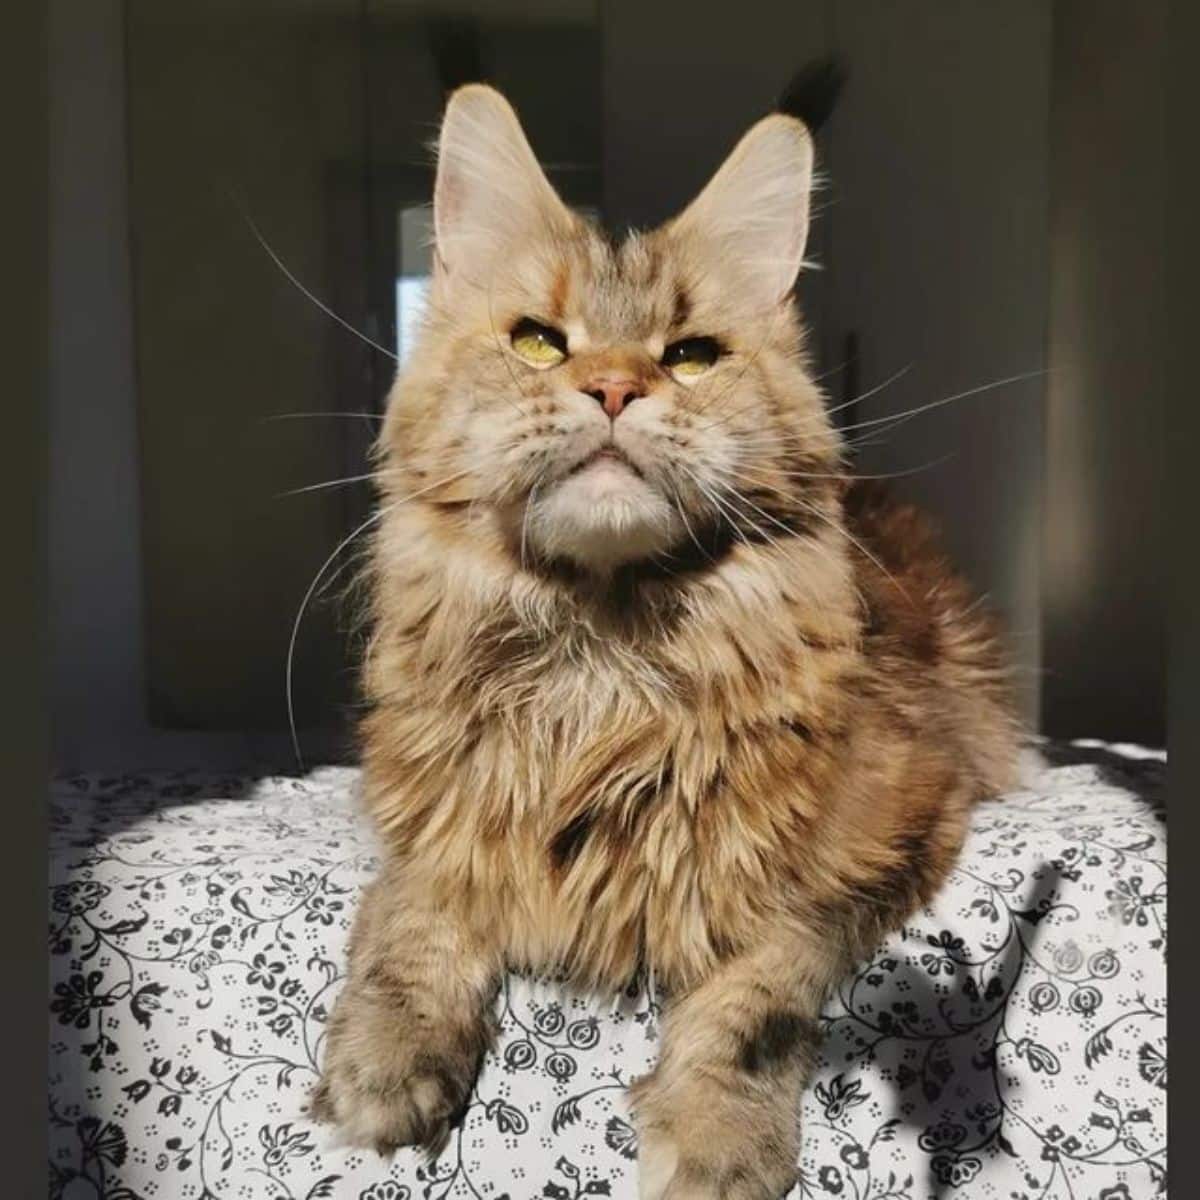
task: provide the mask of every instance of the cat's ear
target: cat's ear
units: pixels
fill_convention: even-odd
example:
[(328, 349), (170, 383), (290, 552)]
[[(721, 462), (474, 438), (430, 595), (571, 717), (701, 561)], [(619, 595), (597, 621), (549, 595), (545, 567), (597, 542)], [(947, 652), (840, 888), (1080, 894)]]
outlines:
[(540, 168), (513, 109), (500, 93), (485, 85), (470, 84), (455, 91), (448, 102), (440, 133), (434, 203), (436, 258), (441, 269), (453, 277), (468, 270), (474, 277), (489, 274), (501, 254), (537, 229), (568, 224), (571, 216)]
[(761, 120), (747, 132), (697, 198), (669, 226), (670, 233), (736, 267), (755, 293), (755, 302), (774, 307), (789, 294), (802, 265), (808, 230), (814, 156), (812, 138), (803, 122), (777, 112)]

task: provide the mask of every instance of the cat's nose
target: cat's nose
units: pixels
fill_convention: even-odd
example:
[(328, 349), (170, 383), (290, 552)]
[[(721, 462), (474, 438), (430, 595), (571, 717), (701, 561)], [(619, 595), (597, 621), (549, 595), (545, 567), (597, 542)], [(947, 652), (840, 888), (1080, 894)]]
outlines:
[(622, 412), (624, 408), (640, 396), (639, 382), (631, 378), (596, 377), (581, 389), (601, 404), (606, 414), (614, 419)]

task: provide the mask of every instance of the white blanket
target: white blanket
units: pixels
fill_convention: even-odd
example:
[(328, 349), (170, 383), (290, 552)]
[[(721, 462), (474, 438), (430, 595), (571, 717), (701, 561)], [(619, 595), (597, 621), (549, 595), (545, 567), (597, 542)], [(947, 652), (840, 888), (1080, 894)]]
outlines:
[[(636, 1197), (636, 1138), (624, 1100), (625, 1087), (655, 1062), (658, 1012), (651, 996), (578, 996), (551, 982), (512, 977), (501, 994), (502, 1041), (486, 1061), (463, 1123), (435, 1165), (405, 1149), (392, 1160), (340, 1147), (301, 1111), (318, 1071), (327, 1019), (343, 977), (345, 940), (357, 897), (375, 866), (375, 846), (355, 801), (356, 771), (330, 767), (299, 778), (193, 774), (60, 779), (54, 788), (51, 910), (50, 1195), (71, 1200), (316, 1200), (520, 1200)], [(962, 862), (937, 902), (845, 981), (826, 1011), (823, 1062), (802, 1103), (803, 1151), (795, 1199), (1146, 1200), (1165, 1190), (1165, 761), (1162, 754), (1094, 744), (1044, 748), (1054, 762), (1027, 789), (979, 808)]]

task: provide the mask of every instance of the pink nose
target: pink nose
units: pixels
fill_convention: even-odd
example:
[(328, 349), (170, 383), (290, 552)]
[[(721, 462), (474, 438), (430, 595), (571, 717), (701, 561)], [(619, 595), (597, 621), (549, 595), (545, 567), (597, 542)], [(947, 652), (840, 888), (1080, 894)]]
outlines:
[(639, 384), (634, 380), (629, 378), (619, 379), (597, 378), (581, 389), (600, 403), (608, 417), (615, 419), (625, 407), (639, 397)]

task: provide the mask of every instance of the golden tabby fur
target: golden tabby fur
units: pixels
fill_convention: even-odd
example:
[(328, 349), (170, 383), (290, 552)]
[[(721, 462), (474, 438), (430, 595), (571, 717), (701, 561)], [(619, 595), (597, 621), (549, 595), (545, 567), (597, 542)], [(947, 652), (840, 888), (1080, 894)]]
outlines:
[[(435, 209), (437, 263), (431, 312), (411, 365), (396, 383), (381, 441), (381, 512), (373, 553), (373, 635), (366, 663), (365, 771), (370, 806), (387, 858), (357, 917), (347, 985), (333, 1016), (316, 1111), (368, 1146), (441, 1145), (493, 1035), (492, 1002), (506, 966), (554, 969), (614, 989), (648, 968), (671, 995), (660, 1064), (635, 1087), (642, 1197), (772, 1199), (792, 1183), (798, 1154), (797, 1101), (813, 1056), (820, 1006), (836, 979), (936, 890), (959, 852), (971, 803), (1010, 784), (1019, 736), (993, 632), (914, 514), (848, 480), (822, 397), (809, 378), (791, 290), (804, 252), (813, 149), (803, 124), (778, 114), (754, 126), (691, 208), (657, 231), (615, 242), (562, 205), (540, 171), (510, 107), (491, 89), (472, 85), (452, 97), (442, 130)], [(531, 318), (544, 333), (533, 362), (519, 333)]]

